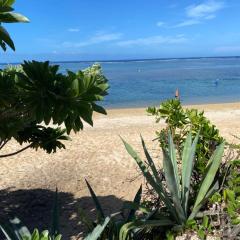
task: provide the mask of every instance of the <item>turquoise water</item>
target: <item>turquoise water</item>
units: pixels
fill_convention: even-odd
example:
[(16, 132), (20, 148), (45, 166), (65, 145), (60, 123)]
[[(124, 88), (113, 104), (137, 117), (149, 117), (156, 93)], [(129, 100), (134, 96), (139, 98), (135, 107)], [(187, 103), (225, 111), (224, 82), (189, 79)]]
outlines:
[[(106, 98), (103, 104), (107, 108), (130, 107), (145, 107), (151, 105), (157, 105), (162, 101), (174, 97), (176, 88), (179, 89), (182, 102), (187, 104), (208, 103), (235, 102), (240, 101), (240, 58), (200, 58), (198, 59), (175, 59), (127, 61), (100, 62), (104, 73), (109, 80), (110, 86), (109, 94)], [(75, 71), (90, 66), (93, 62), (69, 62), (67, 63), (59, 63), (62, 72), (66, 69)]]

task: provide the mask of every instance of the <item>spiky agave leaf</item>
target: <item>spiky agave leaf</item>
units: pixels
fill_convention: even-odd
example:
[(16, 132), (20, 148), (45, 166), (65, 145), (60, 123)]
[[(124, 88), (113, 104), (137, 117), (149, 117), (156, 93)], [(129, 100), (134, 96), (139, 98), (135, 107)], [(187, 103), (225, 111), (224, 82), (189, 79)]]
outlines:
[[(139, 205), (141, 201), (142, 191), (142, 184), (136, 194), (132, 203), (138, 205)], [(131, 209), (129, 213), (127, 218), (127, 222), (131, 221), (131, 219), (132, 221), (134, 217), (137, 209)]]
[(169, 148), (168, 149), (168, 153), (170, 157), (170, 160), (172, 164), (174, 177), (176, 184), (176, 189), (178, 196), (179, 200), (181, 196), (180, 192), (181, 190), (180, 186), (180, 182), (178, 170), (177, 161), (175, 145), (174, 145), (172, 136), (170, 130), (168, 132), (168, 144)]
[(192, 137), (191, 133), (189, 133), (185, 142), (183, 151), (182, 156), (182, 197), (181, 195), (182, 201), (182, 205), (185, 213), (187, 216), (188, 210), (188, 200), (189, 196), (191, 179), (194, 163), (195, 158), (194, 158), (196, 150), (197, 143), (199, 138), (199, 132), (192, 143)]
[(206, 170), (204, 179), (203, 180), (199, 191), (197, 197), (191, 214), (189, 217), (189, 219), (193, 219), (196, 215), (197, 214), (197, 210), (201, 208), (202, 204), (207, 197), (209, 197), (210, 194), (208, 194), (214, 181), (216, 174), (219, 168), (224, 150), (225, 142), (222, 143), (222, 144), (218, 146), (211, 157), (209, 161), (209, 164)]
[(173, 161), (174, 161), (174, 158), (173, 160), (163, 148), (164, 157), (163, 160), (163, 167), (165, 175), (167, 186), (167, 187), (169, 190), (173, 201), (177, 217), (176, 219), (179, 224), (184, 223), (186, 219), (186, 217), (183, 209), (181, 204), (181, 200), (179, 197), (179, 188), (178, 183), (175, 177)]
[(157, 169), (148, 151), (146, 147), (146, 145), (141, 135), (140, 134), (142, 144), (146, 158), (153, 174), (155, 179), (155, 181), (160, 182), (162, 181), (159, 176)]
[(99, 238), (107, 226), (110, 221), (110, 218), (108, 217), (106, 217), (103, 223), (104, 224), (98, 224), (94, 229), (84, 240), (95, 240), (99, 239)]
[(91, 195), (93, 201), (95, 205), (98, 217), (98, 222), (102, 222), (100, 221), (105, 218), (105, 216), (101, 205), (96, 195), (88, 181), (85, 179), (87, 186)]
[(171, 201), (167, 195), (167, 194), (163, 186), (161, 180), (160, 182), (156, 182), (155, 179), (150, 172), (145, 164), (142, 160), (138, 155), (128, 143), (122, 139), (122, 140), (127, 151), (130, 155), (136, 162), (138, 165), (144, 176), (148, 182), (153, 188), (159, 196), (161, 200), (165, 203), (171, 214), (176, 220), (177, 218), (177, 217), (175, 209), (173, 206)]

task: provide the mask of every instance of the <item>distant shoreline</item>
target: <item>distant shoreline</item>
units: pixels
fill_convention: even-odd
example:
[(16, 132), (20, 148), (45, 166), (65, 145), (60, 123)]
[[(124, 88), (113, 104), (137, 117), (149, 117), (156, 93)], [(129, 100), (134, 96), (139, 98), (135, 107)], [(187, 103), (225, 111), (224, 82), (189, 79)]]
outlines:
[[(236, 58), (236, 59), (240, 58), (240, 56), (210, 56), (208, 57), (202, 56), (198, 57), (181, 57), (163, 58), (150, 58), (130, 59), (126, 59), (100, 60), (80, 60), (62, 61), (48, 61), (54, 64), (63, 63), (97, 63), (95, 62), (102, 63), (107, 63), (116, 62), (114, 63), (123, 62), (132, 62), (151, 61), (158, 61), (177, 60), (189, 60), (208, 59), (232, 59)], [(0, 63), (0, 65), (7, 65), (12, 64), (14, 65), (21, 64), (21, 62), (13, 62), (9, 63), (3, 62), (4, 63)]]
[[(202, 103), (183, 103), (182, 105), (185, 107), (189, 108), (204, 109), (204, 108), (209, 109), (222, 109), (220, 108), (226, 109), (224, 108), (239, 109), (240, 111), (240, 98), (239, 101), (233, 102), (220, 102)], [(157, 107), (159, 106), (161, 102), (160, 101), (158, 105), (154, 104), (146, 106), (116, 106), (104, 106), (104, 103), (103, 106), (109, 111), (115, 111), (127, 110), (125, 111), (132, 110), (140, 110), (145, 109), (150, 106), (154, 106)]]

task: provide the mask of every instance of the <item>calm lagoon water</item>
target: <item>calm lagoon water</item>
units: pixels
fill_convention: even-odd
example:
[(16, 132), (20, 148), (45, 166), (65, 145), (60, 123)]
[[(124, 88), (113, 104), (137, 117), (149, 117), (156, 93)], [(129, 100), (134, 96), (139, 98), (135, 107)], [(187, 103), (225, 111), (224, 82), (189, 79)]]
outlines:
[[(191, 104), (204, 103), (235, 102), (240, 101), (240, 58), (200, 58), (198, 59), (166, 59), (160, 60), (126, 61), (100, 62), (104, 73), (109, 80), (110, 86), (109, 94), (106, 98), (103, 104), (107, 108), (130, 107), (144, 107), (152, 105), (157, 105), (162, 101), (174, 97), (176, 87), (180, 92), (180, 96), (183, 103)], [(59, 64), (62, 72), (66, 69), (74, 71), (90, 66), (93, 62), (67, 62)]]

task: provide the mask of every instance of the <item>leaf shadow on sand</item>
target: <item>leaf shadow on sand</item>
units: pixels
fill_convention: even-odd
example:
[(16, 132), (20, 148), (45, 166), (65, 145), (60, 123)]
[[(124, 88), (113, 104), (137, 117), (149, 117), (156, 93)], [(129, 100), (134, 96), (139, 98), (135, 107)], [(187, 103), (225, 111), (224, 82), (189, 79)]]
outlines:
[[(1, 221), (5, 221), (11, 217), (16, 216), (21, 219), (24, 224), (32, 231), (35, 227), (41, 230), (50, 229), (51, 225), (52, 211), (55, 193), (56, 192), (46, 189), (22, 189), (16, 190), (9, 188), (8, 189), (0, 190), (0, 217)], [(96, 215), (94, 204), (90, 196), (84, 196), (80, 198), (74, 198), (73, 194), (65, 192), (59, 192), (59, 200), (61, 208), (60, 215), (60, 230), (63, 236), (63, 239), (80, 239), (84, 235), (84, 227), (81, 223), (78, 212), (80, 206), (93, 220)], [(121, 209), (123, 202), (122, 200), (112, 195), (107, 196), (99, 196), (98, 198), (106, 215), (119, 211)], [(2, 239), (1, 234), (0, 239)]]

